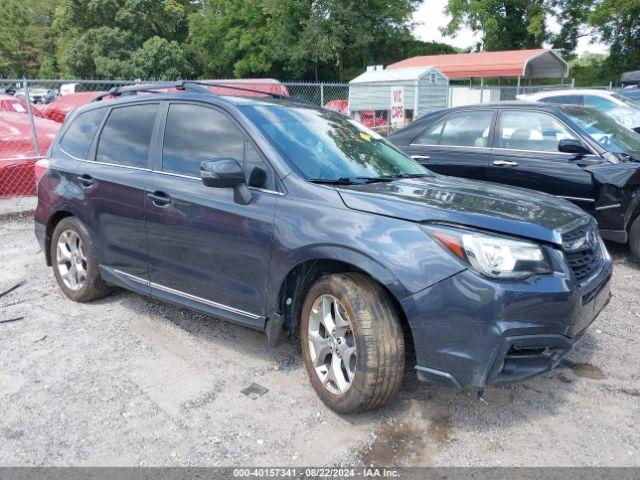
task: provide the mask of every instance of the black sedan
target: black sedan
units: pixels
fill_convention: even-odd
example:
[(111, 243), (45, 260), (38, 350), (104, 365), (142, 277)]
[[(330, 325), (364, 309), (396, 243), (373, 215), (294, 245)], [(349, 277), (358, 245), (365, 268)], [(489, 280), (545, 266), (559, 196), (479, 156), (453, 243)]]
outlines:
[(570, 200), (596, 217), (602, 236), (611, 241), (629, 244), (635, 257), (640, 259), (640, 136), (594, 109), (576, 106), (518, 102), (500, 102), (461, 107), (433, 112), (418, 119), (404, 128), (390, 135), (389, 140), (429, 169), (438, 173), (517, 186), (537, 190)]

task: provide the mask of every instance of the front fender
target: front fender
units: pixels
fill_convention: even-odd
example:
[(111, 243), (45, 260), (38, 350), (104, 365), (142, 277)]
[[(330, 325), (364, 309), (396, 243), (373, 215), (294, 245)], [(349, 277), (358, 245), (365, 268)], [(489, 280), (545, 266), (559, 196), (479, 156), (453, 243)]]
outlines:
[(284, 258), (279, 259), (276, 266), (272, 269), (272, 275), (273, 293), (278, 294), (281, 286), (289, 273), (298, 266), (309, 261), (333, 260), (343, 262), (355, 266), (385, 286), (396, 298), (401, 299), (410, 295), (411, 293), (395, 274), (378, 261), (371, 257), (348, 247), (332, 244), (317, 244), (304, 247), (290, 253)]
[(466, 269), (465, 265), (455, 259), (439, 244), (420, 228), (416, 222), (351, 209), (338, 203), (297, 201), (294, 197), (284, 196), (278, 202), (274, 226), (268, 297), (268, 307), (277, 306), (277, 299), (284, 280), (295, 267), (310, 260), (334, 260), (350, 264), (365, 272), (384, 286), (398, 301), (446, 278)]

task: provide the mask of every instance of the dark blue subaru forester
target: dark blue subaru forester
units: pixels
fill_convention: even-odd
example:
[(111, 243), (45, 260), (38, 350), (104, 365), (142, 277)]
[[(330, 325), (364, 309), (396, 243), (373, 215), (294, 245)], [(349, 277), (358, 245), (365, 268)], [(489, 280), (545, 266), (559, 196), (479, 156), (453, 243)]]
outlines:
[(283, 332), (299, 331), (304, 362), (315, 391), (329, 407), (341, 413), (376, 408), (392, 399), (404, 375), (406, 346), (414, 348), (419, 378), (467, 388), (517, 381), (552, 369), (572, 347), (608, 301), (612, 263), (592, 218), (564, 200), (535, 192), (437, 175), (423, 168), (378, 135), (346, 117), (299, 102), (280, 98), (221, 97), (194, 83), (176, 83), (177, 93), (158, 92), (159, 87), (134, 87), (111, 90), (112, 100), (92, 102), (69, 116), (49, 154), (49, 164), (39, 181), (35, 231), (62, 291), (75, 302), (103, 298), (115, 285), (264, 331), (275, 346)]

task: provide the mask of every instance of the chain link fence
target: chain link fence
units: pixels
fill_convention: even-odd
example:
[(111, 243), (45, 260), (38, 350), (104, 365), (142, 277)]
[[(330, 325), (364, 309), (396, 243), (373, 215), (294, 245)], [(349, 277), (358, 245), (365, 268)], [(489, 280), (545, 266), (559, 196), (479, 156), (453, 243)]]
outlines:
[[(67, 116), (73, 109), (90, 102), (97, 96), (115, 87), (148, 83), (140, 80), (123, 81), (101, 80), (76, 80), (0, 79), (0, 217), (12, 211), (31, 210), (35, 204), (37, 160), (44, 157)], [(425, 113), (442, 108), (475, 103), (515, 99), (517, 95), (561, 88), (571, 88), (573, 85), (508, 86), (449, 85), (445, 83), (431, 82), (423, 86), (413, 82), (402, 85), (388, 83), (364, 84), (344, 84), (285, 82), (273, 80), (212, 80), (210, 88), (216, 94), (259, 96), (274, 94), (293, 97), (350, 116), (364, 125), (385, 135)]]

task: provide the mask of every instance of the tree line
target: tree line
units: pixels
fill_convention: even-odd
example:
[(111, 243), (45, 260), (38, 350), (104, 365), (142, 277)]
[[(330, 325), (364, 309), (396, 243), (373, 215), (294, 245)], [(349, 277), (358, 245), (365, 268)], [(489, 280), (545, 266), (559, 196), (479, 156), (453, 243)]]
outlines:
[[(367, 65), (391, 63), (414, 55), (454, 53), (458, 50), (445, 43), (419, 41), (412, 34), (412, 16), (423, 0), (4, 0), (0, 13), (0, 77), (169, 79), (194, 78), (271, 77), (291, 80), (347, 81), (362, 72)], [(549, 43), (571, 57), (580, 36), (597, 35), (611, 45), (611, 56), (596, 63), (600, 75), (614, 75), (626, 69), (640, 68), (640, 0), (449, 0), (446, 9), (452, 20), (443, 31), (451, 36), (464, 27), (480, 33), (481, 41), (473, 50), (498, 50), (535, 48)], [(550, 34), (549, 23), (551, 16), (559, 23), (560, 33)]]

